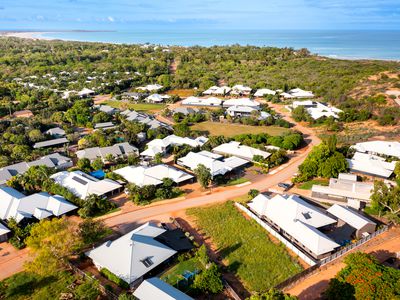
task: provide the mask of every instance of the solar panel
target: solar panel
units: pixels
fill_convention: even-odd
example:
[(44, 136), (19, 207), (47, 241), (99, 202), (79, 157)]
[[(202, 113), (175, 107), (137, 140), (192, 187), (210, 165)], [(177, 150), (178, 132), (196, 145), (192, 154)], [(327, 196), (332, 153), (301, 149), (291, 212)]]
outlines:
[(87, 182), (80, 178), (76, 176), (74, 176), (73, 175), (72, 180), (74, 180), (79, 183), (83, 185), (87, 185)]

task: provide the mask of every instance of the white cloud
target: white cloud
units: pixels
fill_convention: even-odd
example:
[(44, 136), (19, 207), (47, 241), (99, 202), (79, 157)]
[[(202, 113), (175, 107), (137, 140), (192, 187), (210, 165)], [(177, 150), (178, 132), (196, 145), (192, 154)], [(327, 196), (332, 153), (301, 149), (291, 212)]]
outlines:
[(116, 20), (111, 16), (109, 16), (107, 17), (108, 21), (113, 22)]

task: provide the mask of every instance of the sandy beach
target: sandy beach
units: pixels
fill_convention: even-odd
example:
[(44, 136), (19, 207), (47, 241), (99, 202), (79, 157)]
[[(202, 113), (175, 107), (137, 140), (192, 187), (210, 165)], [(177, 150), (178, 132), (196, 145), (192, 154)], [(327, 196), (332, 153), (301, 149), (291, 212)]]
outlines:
[(44, 37), (43, 34), (52, 33), (50, 32), (5, 32), (1, 33), (2, 36), (15, 37), (27, 39), (42, 40), (51, 40), (51, 38)]

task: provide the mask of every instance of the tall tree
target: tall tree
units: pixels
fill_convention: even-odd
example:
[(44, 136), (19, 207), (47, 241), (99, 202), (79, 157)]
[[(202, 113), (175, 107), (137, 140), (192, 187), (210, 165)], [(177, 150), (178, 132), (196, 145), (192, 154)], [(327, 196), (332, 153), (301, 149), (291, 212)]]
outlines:
[(211, 171), (210, 169), (201, 164), (200, 163), (194, 171), (195, 174), (200, 184), (203, 188), (207, 188), (212, 178)]

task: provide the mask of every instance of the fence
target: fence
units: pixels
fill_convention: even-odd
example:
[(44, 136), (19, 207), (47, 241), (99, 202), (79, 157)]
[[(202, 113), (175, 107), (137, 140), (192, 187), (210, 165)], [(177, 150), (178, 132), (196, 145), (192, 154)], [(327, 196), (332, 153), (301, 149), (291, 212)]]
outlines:
[(303, 260), (308, 264), (312, 267), (318, 263), (306, 255), (302, 252), (289, 241), (277, 232), (265, 222), (262, 220), (256, 215), (248, 209), (242, 205), (236, 202), (235, 204), (239, 209), (243, 211), (248, 215), (266, 230), (272, 235), (278, 239), (281, 242), (288, 248), (291, 250)]
[[(69, 263), (69, 266), (73, 272), (82, 276), (85, 278), (87, 278), (90, 280), (95, 281), (96, 279), (83, 271), (71, 263)], [(107, 296), (108, 299), (117, 300), (118, 300), (118, 296), (114, 293), (111, 291), (107, 289), (99, 282), (99, 288), (102, 293)]]

